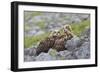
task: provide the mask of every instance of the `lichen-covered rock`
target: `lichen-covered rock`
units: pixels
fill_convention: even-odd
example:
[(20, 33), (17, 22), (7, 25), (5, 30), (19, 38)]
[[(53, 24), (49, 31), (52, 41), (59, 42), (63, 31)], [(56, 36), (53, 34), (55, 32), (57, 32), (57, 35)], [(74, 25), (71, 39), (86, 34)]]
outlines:
[(71, 52), (67, 50), (62, 51), (58, 52), (58, 55), (61, 56), (65, 57), (69, 55), (70, 53), (71, 55)]
[(46, 61), (55, 60), (57, 58), (53, 57), (47, 53), (42, 53), (44, 52), (40, 53), (36, 58), (36, 61)]
[(24, 49), (24, 55), (35, 56), (36, 54), (36, 48), (34, 47), (32, 48), (28, 48)]
[(35, 56), (24, 56), (24, 61), (27, 62), (35, 61)]
[(25, 48), (24, 51), (24, 55), (26, 55), (24, 56), (29, 55), (29, 51), (30, 49), (29, 48)]
[(72, 51), (76, 49), (75, 48), (80, 46), (81, 44), (80, 38), (75, 36), (75, 38), (74, 36), (71, 40), (67, 40), (65, 43), (65, 47), (68, 51)]
[(56, 56), (58, 52), (54, 49), (50, 49), (48, 52), (48, 54), (52, 56)]
[(62, 51), (58, 52), (58, 53), (56, 57), (57, 60), (66, 60), (66, 56), (70, 55), (72, 53), (69, 51), (66, 50)]
[(81, 37), (80, 35), (81, 42), (90, 42), (90, 28), (88, 27), (86, 27), (85, 31), (81, 33)]
[(81, 47), (80, 47), (78, 51), (75, 52), (77, 53), (75, 53), (78, 59), (89, 59), (90, 57), (90, 43), (88, 42), (84, 42)]
[(76, 55), (75, 56), (75, 52), (74, 52), (70, 54), (65, 57), (65, 60), (69, 60), (78, 59)]

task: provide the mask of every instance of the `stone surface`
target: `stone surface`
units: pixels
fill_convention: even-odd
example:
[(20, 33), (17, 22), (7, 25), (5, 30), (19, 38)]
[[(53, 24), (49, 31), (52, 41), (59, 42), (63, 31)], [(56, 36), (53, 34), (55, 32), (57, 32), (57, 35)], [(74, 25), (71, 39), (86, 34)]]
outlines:
[(26, 55), (28, 56), (24, 56), (24, 61), (27, 62), (35, 61), (35, 56), (30, 56)]
[(65, 57), (69, 55), (70, 53), (71, 55), (71, 52), (67, 50), (62, 51), (58, 52), (59, 55)]
[(84, 42), (81, 47), (80, 47), (78, 51), (75, 52), (77, 53), (75, 53), (77, 57), (77, 58), (82, 59), (89, 59), (90, 57), (90, 43), (88, 42)]
[(24, 55), (35, 56), (36, 54), (36, 48), (32, 47), (34, 48), (28, 48), (24, 49)]
[(45, 61), (54, 60), (54, 58), (47, 53), (40, 53), (39, 56), (36, 57), (36, 61)]
[(73, 51), (75, 48), (80, 46), (81, 45), (80, 38), (75, 36), (75, 37), (72, 38), (72, 39), (65, 42), (65, 48), (70, 51)]

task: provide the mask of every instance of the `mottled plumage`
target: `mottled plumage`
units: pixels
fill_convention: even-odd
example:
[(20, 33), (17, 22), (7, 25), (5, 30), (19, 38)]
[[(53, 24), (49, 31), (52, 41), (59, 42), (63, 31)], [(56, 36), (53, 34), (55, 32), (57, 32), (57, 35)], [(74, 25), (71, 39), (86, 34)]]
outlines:
[(53, 47), (53, 49), (58, 50), (56, 51), (61, 51), (65, 50), (65, 38), (63, 37), (58, 37), (55, 41), (55, 43)]
[(64, 32), (67, 37), (67, 40), (69, 40), (74, 37), (74, 34), (72, 33), (72, 29), (70, 25), (65, 25), (63, 29)]
[(37, 47), (37, 52), (36, 53), (37, 55), (41, 53), (42, 52), (48, 52), (49, 49), (53, 47), (54, 44), (56, 39), (57, 39), (57, 35), (59, 35), (55, 32), (57, 31), (55, 31), (51, 33), (50, 36), (41, 41), (40, 42), (38, 46)]
[(73, 39), (74, 34), (72, 33), (72, 29), (70, 25), (66, 25), (63, 27), (63, 32), (65, 33), (61, 35), (61, 34), (57, 36), (57, 39), (55, 41), (55, 45), (54, 43), (53, 49), (56, 49), (58, 51), (62, 51), (66, 49), (65, 47), (65, 43), (66, 41), (71, 39), (72, 37)]
[(51, 48), (54, 49), (58, 51), (62, 51), (65, 50), (65, 41), (71, 39), (73, 37), (73, 33), (71, 32), (72, 30), (70, 26), (68, 25), (66, 26), (64, 26), (63, 30), (64, 34), (61, 34), (60, 31), (55, 31), (50, 34), (49, 37), (45, 38), (44, 40), (40, 41), (39, 45), (37, 47), (36, 54), (38, 55), (42, 52), (49, 52), (47, 51)]

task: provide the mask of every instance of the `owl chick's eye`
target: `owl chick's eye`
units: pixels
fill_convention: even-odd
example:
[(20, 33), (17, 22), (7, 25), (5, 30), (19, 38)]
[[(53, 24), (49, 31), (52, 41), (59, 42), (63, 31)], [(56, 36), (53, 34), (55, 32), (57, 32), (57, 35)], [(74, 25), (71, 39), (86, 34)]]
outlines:
[(59, 31), (58, 34), (60, 33)]
[(66, 29), (70, 28), (68, 27), (70, 26), (66, 26)]

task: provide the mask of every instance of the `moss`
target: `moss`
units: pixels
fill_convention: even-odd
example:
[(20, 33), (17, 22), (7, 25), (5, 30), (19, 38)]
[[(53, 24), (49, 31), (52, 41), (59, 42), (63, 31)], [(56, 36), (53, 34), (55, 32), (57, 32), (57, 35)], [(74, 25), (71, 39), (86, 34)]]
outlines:
[(36, 24), (42, 29), (46, 28), (45, 27), (45, 22), (43, 21), (41, 21)]
[(48, 32), (46, 33), (41, 35), (33, 36), (28, 36), (24, 37), (24, 47), (27, 48), (31, 47), (32, 45), (36, 46), (34, 45), (38, 45), (36, 44), (45, 38), (48, 37), (50, 33)]
[(52, 56), (55, 57), (57, 55), (57, 51), (53, 49), (48, 53)]
[(37, 11), (33, 12), (32, 12), (31, 16), (36, 16), (41, 15), (41, 12)]
[(75, 35), (80, 36), (81, 32), (83, 32), (84, 31), (86, 27), (90, 27), (90, 21), (88, 20), (84, 21), (80, 22), (82, 23), (75, 24), (77, 23), (71, 24), (71, 25), (73, 32)]
[(63, 57), (60, 57), (61, 60), (65, 60), (65, 57), (61, 56)]
[(25, 32), (27, 32), (31, 29), (30, 28), (27, 24), (24, 28)]

